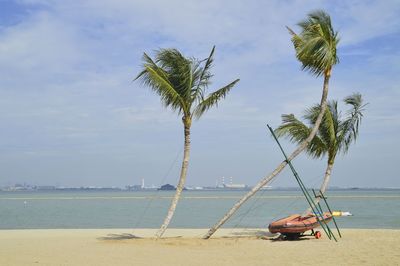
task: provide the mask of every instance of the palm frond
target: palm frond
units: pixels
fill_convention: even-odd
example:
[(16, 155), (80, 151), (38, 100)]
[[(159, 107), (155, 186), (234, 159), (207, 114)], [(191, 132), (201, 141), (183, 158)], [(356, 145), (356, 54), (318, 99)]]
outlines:
[(336, 125), (339, 121), (335, 120), (336, 116), (335, 117), (334, 113), (337, 113), (337, 101), (330, 101), (323, 117), (319, 132), (318, 132), (320, 136), (328, 146), (328, 154), (330, 155), (335, 154), (337, 149), (338, 149), (337, 144)]
[(291, 40), (293, 44), (296, 51), (300, 48), (303, 43), (303, 39), (290, 28), (291, 27), (286, 26), (287, 30), (288, 30), (292, 37)]
[(207, 88), (209, 81), (212, 76), (210, 72), (210, 68), (212, 67), (213, 59), (213, 55), (215, 51), (215, 45), (214, 45), (208, 57), (204, 66), (204, 67), (200, 68), (199, 71), (199, 75), (197, 79), (195, 80), (198, 80), (197, 86), (195, 86), (192, 90), (193, 100), (199, 102), (203, 101), (204, 97), (205, 89)]
[(226, 96), (229, 92), (239, 80), (240, 79), (236, 79), (236, 80), (232, 82), (224, 87), (210, 94), (201, 102), (195, 107), (193, 114), (196, 119), (200, 118), (204, 112), (205, 112), (209, 109), (214, 106), (218, 106), (218, 102), (222, 99), (226, 97)]
[[(336, 149), (336, 137), (339, 120), (337, 108), (337, 101), (329, 101), (329, 102), (318, 131), (317, 134), (320, 138), (326, 145), (330, 147), (328, 150)], [(316, 104), (316, 105), (306, 109), (304, 113), (303, 118), (310, 124), (310, 128), (314, 126), (320, 111), (320, 105)]]
[(144, 52), (143, 60), (144, 62), (143, 69), (134, 80), (141, 80), (142, 83), (150, 88), (154, 91), (161, 96), (161, 102), (166, 106), (170, 106), (174, 110), (178, 111), (178, 113), (186, 112), (187, 107), (184, 101), (181, 96), (175, 89), (171, 83), (168, 78), (168, 74), (162, 69)]
[(167, 79), (167, 76), (165, 72), (160, 68), (158, 66), (151, 58), (151, 57), (144, 53), (142, 58), (144, 62), (143, 65), (143, 70), (135, 77), (134, 81), (135, 81), (142, 77), (147, 71), (147, 67), (153, 68), (153, 69), (158, 71), (160, 76), (161, 76), (165, 79)]
[(343, 100), (347, 105), (351, 105), (352, 107), (347, 113), (347, 117), (341, 124), (341, 132), (340, 136), (341, 140), (341, 150), (346, 153), (348, 150), (351, 143), (356, 141), (358, 136), (359, 131), (359, 127), (361, 123), (363, 117), (363, 113), (367, 104), (363, 104), (362, 94), (358, 93), (354, 93)]
[(317, 118), (320, 112), (320, 105), (316, 104), (311, 107), (307, 108), (304, 112), (303, 118), (309, 123), (309, 125), (313, 127), (315, 124)]
[(156, 59), (156, 63), (163, 69), (168, 73), (168, 78), (170, 82), (183, 99), (185, 99), (190, 102), (190, 97), (193, 80), (192, 67), (194, 63), (192, 59), (184, 57), (178, 50), (174, 49), (160, 49), (157, 53)]
[[(292, 114), (283, 114), (282, 117), (282, 124), (274, 131), (278, 137), (285, 137), (289, 139), (293, 143), (300, 143), (307, 139), (312, 129), (299, 120)], [(319, 158), (323, 156), (327, 151), (327, 146), (317, 134), (312, 140), (308, 146), (306, 152), (311, 156), (315, 158)]]

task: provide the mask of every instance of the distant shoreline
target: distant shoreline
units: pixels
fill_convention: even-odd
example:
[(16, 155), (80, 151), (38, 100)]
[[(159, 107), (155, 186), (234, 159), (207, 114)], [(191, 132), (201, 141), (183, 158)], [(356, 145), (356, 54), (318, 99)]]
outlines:
[[(96, 191), (103, 192), (155, 192), (159, 191), (163, 192), (173, 191), (171, 190), (160, 190), (157, 188), (133, 189), (115, 188), (102, 188), (98, 187), (94, 188), (89, 187), (79, 188), (61, 188), (53, 187), (55, 188), (39, 189), (0, 189), (0, 193), (5, 192), (17, 193), (22, 192), (81, 192), (79, 191), (86, 192)], [(367, 187), (353, 187), (347, 188), (337, 187), (329, 188), (328, 192), (331, 191), (393, 191), (400, 190), (400, 188), (394, 187), (371, 188)], [(241, 191), (250, 191), (252, 187), (247, 187), (245, 188), (213, 188), (191, 189), (185, 189), (184, 192), (210, 192)], [(277, 187), (275, 188), (269, 188), (263, 189), (260, 191), (300, 191), (300, 188), (296, 187)]]

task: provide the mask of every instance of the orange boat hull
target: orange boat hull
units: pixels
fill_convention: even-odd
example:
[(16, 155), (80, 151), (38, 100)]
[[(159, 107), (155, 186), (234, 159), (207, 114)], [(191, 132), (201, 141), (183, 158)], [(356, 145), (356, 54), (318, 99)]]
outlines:
[[(298, 234), (303, 233), (309, 230), (312, 230), (320, 225), (318, 221), (316, 216), (311, 214), (303, 217), (299, 214), (295, 214), (271, 223), (268, 228), (271, 233), (292, 234)], [(321, 222), (328, 223), (332, 218), (331, 213), (324, 213), (322, 219), (320, 219)]]

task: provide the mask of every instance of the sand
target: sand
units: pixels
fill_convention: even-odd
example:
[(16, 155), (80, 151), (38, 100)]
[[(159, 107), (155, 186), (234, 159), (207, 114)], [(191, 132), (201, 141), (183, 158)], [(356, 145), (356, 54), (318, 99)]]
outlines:
[(304, 265), (308, 264), (331, 265), (400, 265), (400, 230), (388, 230), (346, 229), (342, 231), (343, 237), (336, 243), (327, 239), (325, 235), (319, 240), (309, 237), (296, 241), (275, 241), (268, 239), (265, 230), (227, 229), (219, 230), (217, 235), (208, 241), (200, 238), (207, 229), (171, 229), (167, 230), (166, 238), (158, 240), (152, 238), (156, 230), (146, 229), (64, 229), (62, 230), (0, 230), (0, 265), (141, 265), (230, 265)]

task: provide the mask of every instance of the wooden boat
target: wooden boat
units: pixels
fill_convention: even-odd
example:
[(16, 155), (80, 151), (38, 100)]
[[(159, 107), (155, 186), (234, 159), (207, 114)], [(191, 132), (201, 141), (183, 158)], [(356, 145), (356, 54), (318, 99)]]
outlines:
[[(302, 216), (298, 214), (292, 215), (273, 222), (268, 226), (270, 233), (280, 233), (284, 235), (293, 236), (299, 236), (307, 231), (312, 230), (320, 225), (317, 218), (314, 214), (310, 214), (306, 216)], [(332, 219), (332, 215), (328, 212), (323, 214), (323, 217), (320, 218), (320, 222), (327, 223)], [(311, 235), (314, 235), (318, 238), (314, 233)], [(320, 237), (320, 232), (319, 235)]]

